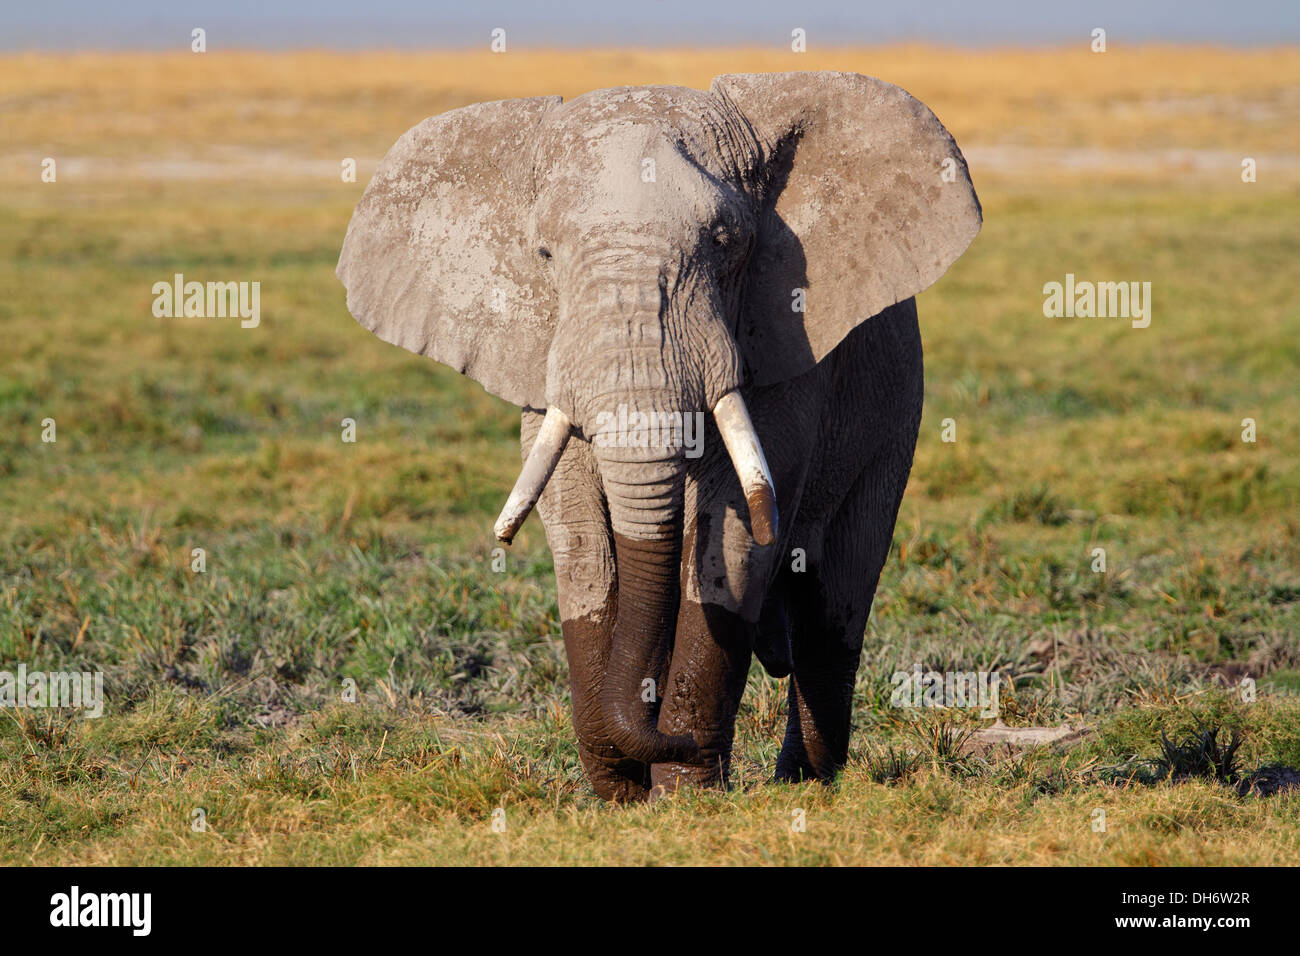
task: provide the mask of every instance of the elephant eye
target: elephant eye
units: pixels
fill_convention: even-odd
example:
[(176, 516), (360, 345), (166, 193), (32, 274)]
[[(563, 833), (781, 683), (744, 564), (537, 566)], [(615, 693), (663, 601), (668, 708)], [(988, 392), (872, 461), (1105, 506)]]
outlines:
[(716, 246), (726, 246), (731, 240), (731, 234), (728, 228), (724, 225), (717, 225), (713, 231), (713, 241)]
[(543, 246), (544, 247), (538, 247), (537, 252), (540, 257), (544, 260), (551, 260), (552, 255), (549, 249)]

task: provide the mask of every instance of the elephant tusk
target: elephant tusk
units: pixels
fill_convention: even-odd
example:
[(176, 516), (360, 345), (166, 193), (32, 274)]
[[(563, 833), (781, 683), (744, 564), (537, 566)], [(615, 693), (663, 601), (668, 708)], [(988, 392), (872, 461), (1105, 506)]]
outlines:
[(552, 405), (547, 411), (536, 439), (525, 461), (520, 474), (494, 528), (495, 535), (500, 541), (509, 544), (536, 504), (560, 459), (569, 438), (571, 425), (570, 418)]
[(752, 534), (759, 545), (766, 546), (775, 542), (778, 526), (778, 517), (773, 482), (760, 442), (739, 391), (733, 390), (719, 399), (713, 410), (713, 415), (739, 479), (749, 508)]

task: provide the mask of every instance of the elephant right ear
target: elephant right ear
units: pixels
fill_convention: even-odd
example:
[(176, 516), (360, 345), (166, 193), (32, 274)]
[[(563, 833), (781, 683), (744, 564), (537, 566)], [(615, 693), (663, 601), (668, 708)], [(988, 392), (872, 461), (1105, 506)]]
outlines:
[(751, 382), (760, 386), (792, 378), (815, 366), (856, 326), (934, 283), (970, 244), (981, 226), (981, 212), (964, 159), (951, 136), (930, 110), (897, 86), (857, 74), (834, 72), (723, 75), (715, 79), (710, 90), (738, 109), (756, 134), (765, 157), (758, 239), (751, 257), (737, 337)]
[(476, 104), (427, 119), (403, 135), (384, 157), (356, 208), (348, 228), (336, 272), (347, 290), (347, 307), (358, 321), (385, 341), (438, 360), (479, 381), (487, 391), (517, 405), (544, 408), (547, 356), (554, 326), (554, 294), (536, 250), (525, 247), (534, 139), (544, 116), (562, 101), (556, 96)]

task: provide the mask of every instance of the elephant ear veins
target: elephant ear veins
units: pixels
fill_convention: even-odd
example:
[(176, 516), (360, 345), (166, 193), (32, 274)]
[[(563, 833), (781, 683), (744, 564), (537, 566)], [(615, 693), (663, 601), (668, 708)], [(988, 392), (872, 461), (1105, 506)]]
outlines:
[(860, 323), (933, 284), (974, 240), (983, 219), (964, 158), (946, 129), (928, 108), (897, 86), (857, 74), (837, 72), (722, 75), (713, 81), (711, 92), (735, 105), (753, 128), (765, 154), (759, 192), (763, 203), (756, 245), (750, 261), (737, 340), (745, 356), (750, 380), (761, 386), (793, 377), (814, 366)]
[(402, 136), (383, 159), (354, 212), (336, 270), (347, 291), (347, 306), (358, 321), (385, 341), (442, 362), (479, 381), (489, 392), (516, 404), (545, 407), (545, 362), (554, 326), (554, 294), (534, 251), (524, 247), (533, 143), (542, 118), (562, 101), (556, 96), (477, 104), (427, 119)]

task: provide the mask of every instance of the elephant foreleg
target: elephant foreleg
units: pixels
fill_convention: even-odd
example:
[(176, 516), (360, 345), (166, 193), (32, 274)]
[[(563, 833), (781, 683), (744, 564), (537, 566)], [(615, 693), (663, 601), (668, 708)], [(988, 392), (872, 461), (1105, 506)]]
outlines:
[(717, 605), (683, 601), (679, 610), (675, 641), (659, 721), (659, 731), (668, 734), (687, 734), (693, 736), (700, 749), (700, 760), (694, 764), (656, 763), (651, 767), (651, 785), (654, 792), (670, 792), (685, 784), (700, 786), (726, 786), (729, 772), (736, 714), (745, 688), (753, 647), (753, 627), (736, 614)]

